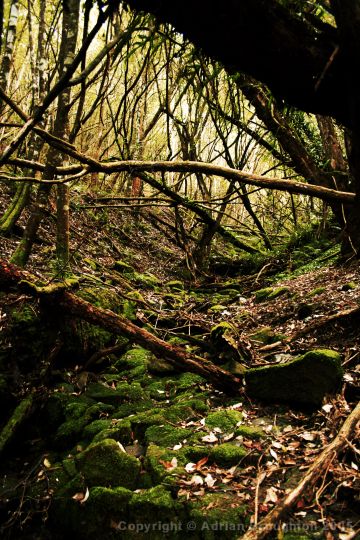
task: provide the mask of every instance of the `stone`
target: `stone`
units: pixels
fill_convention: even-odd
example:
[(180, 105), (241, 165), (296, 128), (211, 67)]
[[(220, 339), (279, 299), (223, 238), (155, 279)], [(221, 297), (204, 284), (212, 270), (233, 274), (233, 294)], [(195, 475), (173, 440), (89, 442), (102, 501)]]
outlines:
[(88, 486), (96, 486), (113, 487), (120, 486), (129, 489), (135, 490), (141, 469), (140, 461), (134, 457), (122, 451), (118, 443), (110, 438), (99, 442), (93, 443), (76, 457), (77, 468), (84, 477)]
[(340, 354), (332, 350), (318, 349), (306, 353), (298, 358), (286, 364), (280, 364), (250, 369), (245, 374), (246, 392), (250, 397), (272, 402), (283, 402), (300, 405), (311, 406), (320, 406), (325, 395), (337, 391), (341, 384), (343, 374)]

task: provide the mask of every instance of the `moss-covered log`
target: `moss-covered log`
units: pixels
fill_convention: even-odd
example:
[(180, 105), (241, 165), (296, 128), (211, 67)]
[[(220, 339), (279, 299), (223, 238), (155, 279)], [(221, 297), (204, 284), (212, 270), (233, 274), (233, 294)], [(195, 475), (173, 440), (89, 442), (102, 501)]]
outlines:
[(48, 288), (34, 287), (29, 286), (29, 280), (36, 279), (4, 260), (0, 259), (0, 288), (5, 290), (14, 287), (25, 288), (27, 292), (41, 297), (44, 302), (44, 306), (51, 310), (57, 311), (61, 310), (64, 315), (75, 317), (101, 327), (117, 335), (125, 336), (153, 353), (157, 356), (166, 360), (178, 370), (194, 372), (202, 376), (219, 388), (231, 393), (240, 393), (242, 387), (240, 379), (223, 369), (200, 357), (190, 354), (186, 350), (168, 343), (153, 335), (144, 329), (139, 327), (124, 317), (116, 314), (110, 310), (100, 308), (59, 287), (54, 288), (54, 293), (49, 292)]

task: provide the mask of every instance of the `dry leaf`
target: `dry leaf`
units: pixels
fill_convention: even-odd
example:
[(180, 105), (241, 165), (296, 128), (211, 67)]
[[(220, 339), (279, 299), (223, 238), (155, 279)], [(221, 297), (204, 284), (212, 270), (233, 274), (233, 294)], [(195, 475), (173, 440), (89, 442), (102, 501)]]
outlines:
[(46, 457), (43, 461), (43, 463), (46, 468), (50, 468), (51, 467), (51, 463), (50, 462)]
[(72, 499), (77, 501), (81, 504), (85, 503), (88, 499), (90, 494), (88, 488), (86, 488), (86, 492), (85, 493), (81, 492), (76, 493), (72, 498)]
[(203, 437), (202, 438), (201, 440), (204, 442), (213, 443), (218, 441), (218, 439), (212, 431), (210, 434)]
[(329, 413), (333, 407), (333, 405), (331, 404), (324, 404), (326, 405), (322, 406), (322, 410), (326, 412), (327, 413)]
[(278, 502), (278, 497), (277, 492), (278, 490), (274, 487), (270, 487), (266, 492), (266, 496), (264, 501), (264, 505), (265, 504), (269, 502), (276, 503)]
[(217, 480), (213, 478), (211, 474), (207, 474), (205, 478), (205, 482), (208, 487), (213, 487)]
[(315, 440), (316, 436), (316, 434), (308, 432), (304, 432), (304, 433), (300, 435), (301, 438), (307, 441), (311, 441)]
[(199, 475), (194, 475), (191, 480), (191, 483), (195, 485), (203, 485), (204, 483), (204, 482), (203, 478)]
[(201, 469), (203, 465), (207, 463), (208, 459), (208, 458), (206, 455), (205, 457), (199, 460), (196, 464), (196, 469)]
[(171, 461), (167, 461), (159, 460), (159, 461), (164, 467), (165, 468), (169, 470), (172, 470), (177, 467), (178, 463), (177, 459), (174, 457)]
[(186, 472), (192, 472), (196, 470), (196, 465), (197, 464), (193, 463), (190, 462), (186, 464), (185, 467)]

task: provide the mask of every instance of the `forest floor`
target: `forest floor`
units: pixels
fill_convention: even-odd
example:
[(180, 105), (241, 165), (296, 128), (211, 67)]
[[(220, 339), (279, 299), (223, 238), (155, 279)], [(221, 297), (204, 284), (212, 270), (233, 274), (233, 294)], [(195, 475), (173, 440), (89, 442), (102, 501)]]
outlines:
[[(120, 216), (116, 211), (96, 212), (74, 208), (72, 223), (72, 271), (81, 278), (80, 293), (98, 305), (118, 310), (156, 335), (239, 373), (245, 368), (284, 363), (314, 349), (330, 349), (340, 354), (345, 377), (338, 394), (325, 396), (322, 404), (315, 408), (286, 403), (259, 402), (246, 396), (246, 388), (237, 396), (227, 396), (198, 375), (176, 372), (173, 367), (127, 340), (118, 340), (87, 325), (68, 322), (64, 332), (68, 341), (79, 335), (79, 343), (64, 343), (64, 337), (53, 331), (46, 337), (38, 304), (32, 298), (14, 293), (0, 295), (1, 357), (7, 386), (12, 383), (11, 395), (0, 388), (1, 423), (4, 427), (17, 402), (32, 393), (38, 404), (4, 450), (0, 471), (0, 508), (2, 538), (61, 538), (70, 533), (80, 538), (218, 538), (239, 538), (250, 525), (256, 525), (299, 482), (314, 459), (334, 439), (344, 421), (359, 399), (359, 333), (360, 273), (358, 265), (337, 266), (331, 247), (328, 257), (319, 251), (305, 266), (294, 271), (288, 259), (267, 262), (250, 274), (217, 275), (211, 271), (197, 280), (191, 280), (181, 250), (145, 220), (124, 211)], [(272, 532), (272, 538), (319, 538), (349, 540), (360, 536), (359, 449), (352, 444), (331, 462), (314, 489), (303, 493), (286, 519)], [(28, 270), (39, 276), (51, 275), (54, 226), (51, 216), (41, 230)], [(1, 240), (2, 258), (8, 258), (19, 239), (15, 235)], [(220, 340), (215, 340), (214, 328), (228, 322)], [(119, 351), (97, 356), (98, 350), (119, 345)], [(219, 258), (224, 248), (220, 241), (214, 248)]]

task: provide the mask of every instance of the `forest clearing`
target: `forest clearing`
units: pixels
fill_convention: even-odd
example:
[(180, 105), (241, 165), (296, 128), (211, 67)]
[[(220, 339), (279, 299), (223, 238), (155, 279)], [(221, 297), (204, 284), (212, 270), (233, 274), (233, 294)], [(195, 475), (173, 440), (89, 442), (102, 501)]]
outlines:
[(1, 0), (0, 131), (0, 534), (3, 539), (60, 539), (74, 535), (80, 539), (205, 539), (352, 540), (360, 537), (359, 459), (360, 249), (360, 104), (355, 72), (360, 52), (360, 1), (245, 0), (234, 2), (143, 0), (113, 1), (75, 0)]

